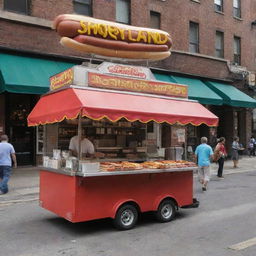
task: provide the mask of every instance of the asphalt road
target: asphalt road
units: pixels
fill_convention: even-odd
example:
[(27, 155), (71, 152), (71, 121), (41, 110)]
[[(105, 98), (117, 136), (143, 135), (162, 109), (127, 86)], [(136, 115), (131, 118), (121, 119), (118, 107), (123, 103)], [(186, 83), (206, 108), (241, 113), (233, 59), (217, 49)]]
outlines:
[[(61, 255), (68, 256), (174, 256), (256, 256), (256, 171), (227, 175), (223, 181), (213, 177), (207, 192), (202, 192), (199, 184), (195, 180), (195, 196), (200, 200), (200, 207), (196, 209), (181, 209), (174, 221), (162, 224), (156, 222), (151, 214), (144, 214), (135, 228), (128, 231), (118, 231), (113, 228), (110, 220), (104, 220), (82, 223), (72, 224), (39, 207), (38, 202), (32, 201), (4, 205), (0, 205), (0, 255), (11, 256), (57, 256)], [(234, 249), (228, 248), (233, 246)]]

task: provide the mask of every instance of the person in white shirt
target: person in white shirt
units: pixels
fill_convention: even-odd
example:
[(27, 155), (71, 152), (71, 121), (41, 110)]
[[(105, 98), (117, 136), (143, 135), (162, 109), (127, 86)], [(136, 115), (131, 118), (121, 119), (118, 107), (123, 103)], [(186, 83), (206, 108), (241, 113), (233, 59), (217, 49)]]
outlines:
[[(94, 156), (95, 152), (95, 149), (93, 143), (89, 140), (83, 135), (81, 137), (81, 150), (82, 156), (89, 157), (90, 157)], [(69, 148), (73, 156), (78, 156), (79, 147), (79, 143), (78, 136), (77, 134), (76, 136), (72, 137), (70, 141)]]
[(11, 174), (12, 163), (13, 161), (13, 167), (16, 168), (17, 168), (17, 162), (14, 147), (13, 148), (12, 144), (8, 143), (8, 136), (6, 135), (2, 135), (0, 138), (1, 141), (0, 146), (0, 195), (8, 193), (8, 182), (10, 178)]

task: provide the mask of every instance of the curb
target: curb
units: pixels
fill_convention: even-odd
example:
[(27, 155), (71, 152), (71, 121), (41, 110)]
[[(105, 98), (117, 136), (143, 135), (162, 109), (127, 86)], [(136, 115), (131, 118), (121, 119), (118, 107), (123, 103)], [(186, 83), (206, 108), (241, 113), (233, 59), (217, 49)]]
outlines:
[(18, 189), (14, 190), (4, 195), (1, 195), (0, 200), (0, 206), (15, 203), (27, 202), (29, 201), (38, 200), (39, 198), (39, 187), (30, 187), (32, 188), (28, 188)]
[(39, 198), (37, 197), (35, 198), (25, 199), (23, 199), (19, 200), (21, 199), (13, 200), (7, 200), (0, 202), (0, 207), (5, 206), (11, 205), (12, 204), (19, 203), (30, 202), (39, 200)]

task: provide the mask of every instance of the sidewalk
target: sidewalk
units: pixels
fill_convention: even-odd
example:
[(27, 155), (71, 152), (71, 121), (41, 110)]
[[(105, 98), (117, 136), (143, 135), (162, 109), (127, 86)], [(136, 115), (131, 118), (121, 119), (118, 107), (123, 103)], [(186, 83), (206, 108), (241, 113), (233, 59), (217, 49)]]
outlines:
[[(39, 194), (39, 167), (23, 167), (21, 168), (13, 169), (13, 173), (10, 180), (9, 185), (9, 193), (4, 195), (0, 196), (0, 205), (14, 203), (29, 201), (33, 201), (38, 200)], [(239, 161), (239, 168), (233, 168), (233, 162), (230, 160), (225, 161), (224, 166), (224, 173), (223, 171), (224, 176), (236, 173), (241, 173), (251, 171), (256, 171), (256, 157), (241, 156), (243, 157)], [(211, 173), (213, 177), (217, 174), (218, 165), (212, 162), (211, 167)]]
[[(256, 171), (256, 157), (242, 156), (240, 156), (239, 162), (238, 164), (239, 168), (233, 168), (233, 161), (231, 160), (226, 160), (224, 164), (223, 174), (224, 176), (227, 175), (231, 174), (247, 172), (252, 171)], [(217, 175), (218, 165), (219, 164), (213, 163), (211, 165), (211, 174), (216, 176)]]
[(39, 192), (39, 168), (35, 167), (19, 167), (16, 169), (12, 169), (12, 175), (9, 182), (9, 191), (7, 194), (3, 195), (0, 196), (0, 206), (3, 204), (15, 203), (27, 201), (31, 201), (38, 200)]

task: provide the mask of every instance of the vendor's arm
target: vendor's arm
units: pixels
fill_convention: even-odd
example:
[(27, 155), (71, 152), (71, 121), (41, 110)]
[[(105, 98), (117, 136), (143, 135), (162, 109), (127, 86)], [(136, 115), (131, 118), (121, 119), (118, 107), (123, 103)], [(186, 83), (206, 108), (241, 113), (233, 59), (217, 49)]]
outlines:
[(87, 139), (86, 146), (87, 150), (86, 157), (94, 157), (95, 155), (95, 148), (92, 142), (88, 140)]
[(11, 153), (11, 155), (13, 162), (13, 167), (16, 168), (17, 168), (17, 163), (16, 154), (15, 153)]
[(93, 144), (92, 142), (91, 144), (90, 140), (87, 145), (88, 149), (87, 147), (87, 152), (86, 156), (89, 157), (102, 158), (106, 155), (104, 153), (100, 152), (95, 152), (95, 148)]
[(101, 152), (95, 152), (94, 157), (97, 158), (101, 158), (105, 157), (105, 154)]
[(74, 150), (71, 150), (70, 148), (71, 155), (77, 157), (78, 157), (78, 153)]

